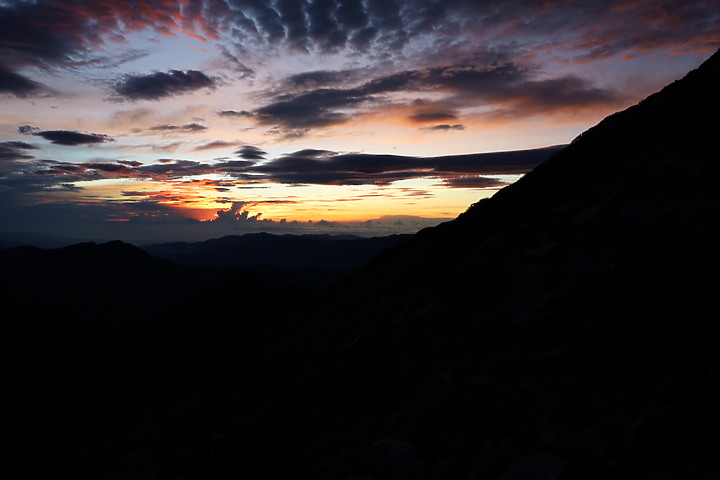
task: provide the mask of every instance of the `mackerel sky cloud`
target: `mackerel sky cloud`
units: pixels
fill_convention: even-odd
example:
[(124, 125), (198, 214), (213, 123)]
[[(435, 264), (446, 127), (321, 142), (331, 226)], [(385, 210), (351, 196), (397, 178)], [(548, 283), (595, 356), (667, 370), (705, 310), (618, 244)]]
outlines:
[[(0, 2), (0, 193), (6, 219), (0, 231), (33, 231), (72, 236), (73, 232), (58, 226), (72, 224), (87, 237), (111, 238), (118, 223), (143, 218), (143, 238), (152, 236), (150, 227), (155, 221), (158, 239), (180, 235), (184, 224), (215, 219), (236, 216), (238, 232), (250, 227), (248, 218), (280, 229), (286, 225), (318, 228), (320, 219), (348, 226), (389, 214), (432, 219), (450, 218), (533, 167), (549, 149), (504, 170), (480, 154), (563, 145), (608, 114), (633, 104), (698, 65), (720, 46), (720, 6), (717, 2), (666, 0), (476, 2), (468, 0), (211, 0), (193, 1), (10, 0)], [(88, 212), (69, 222), (39, 221), (48, 212)]]

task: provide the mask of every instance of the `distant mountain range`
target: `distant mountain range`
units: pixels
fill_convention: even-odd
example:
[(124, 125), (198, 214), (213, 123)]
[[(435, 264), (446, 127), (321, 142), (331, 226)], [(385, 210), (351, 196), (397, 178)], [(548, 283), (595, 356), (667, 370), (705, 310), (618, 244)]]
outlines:
[(276, 235), (265, 233), (252, 233), (239, 236), (230, 236), (194, 243), (180, 242), (151, 245), (143, 248), (153, 255), (168, 259), (183, 265), (229, 266), (244, 267), (262, 265), (281, 268), (304, 269), (324, 269), (347, 270), (360, 268), (377, 254), (409, 238), (412, 235), (397, 235), (366, 238), (348, 235)]
[[(458, 218), (396, 243), (323, 297), (291, 284), (266, 282), (250, 276), (217, 276), (217, 267), (179, 265), (120, 244), (77, 246), (61, 253), (32, 250), (6, 252), (2, 289), (16, 309), (2, 323), (8, 332), (0, 382), (8, 388), (0, 403), (4, 476), (54, 478), (482, 479), (715, 478), (720, 470), (716, 447), (720, 423), (719, 275), (720, 145), (717, 141), (720, 105), (720, 51), (698, 69), (635, 106), (605, 119), (516, 183), (474, 205)], [(173, 303), (146, 318), (110, 332), (45, 333), (25, 324), (24, 339), (12, 327), (26, 321), (23, 311), (49, 299), (51, 304), (83, 306), (90, 298), (104, 298), (100, 313), (131, 312), (141, 290), (146, 302), (173, 297)], [(261, 247), (287, 238), (242, 237), (192, 245), (155, 246), (148, 250), (188, 264), (213, 265), (230, 257), (270, 264), (274, 257)], [(354, 239), (315, 239), (296, 251), (332, 264), (342, 257), (333, 249)], [(111, 261), (92, 255), (101, 249), (117, 249)], [(76, 253), (80, 256), (68, 264), (55, 259)]]
[[(118, 241), (99, 244), (88, 242), (55, 249), (43, 249), (35, 247), (17, 247), (0, 251), (0, 289), (5, 295), (4, 308), (6, 312), (14, 312), (33, 325), (31, 330), (95, 329), (100, 330), (123, 328), (162, 314), (189, 295), (193, 298), (203, 289), (222, 288), (225, 283), (240, 280), (257, 285), (271, 285), (276, 289), (281, 284), (309, 292), (322, 292), (339, 282), (353, 270), (362, 266), (378, 253), (407, 239), (409, 235), (367, 238), (348, 236), (246, 234), (193, 243), (157, 244), (143, 249)], [(6, 327), (21, 328), (23, 323), (13, 323)]]
[(35, 247), (19, 247), (0, 251), (0, 290), (4, 294), (3, 309), (9, 314), (2, 328), (25, 334), (50, 334), (61, 331), (73, 331), (80, 334), (90, 331), (118, 330), (156, 316), (187, 295), (202, 287), (227, 278), (239, 272), (210, 268), (188, 268), (150, 255), (140, 248), (118, 241), (101, 244), (81, 243), (58, 249), (42, 249)]

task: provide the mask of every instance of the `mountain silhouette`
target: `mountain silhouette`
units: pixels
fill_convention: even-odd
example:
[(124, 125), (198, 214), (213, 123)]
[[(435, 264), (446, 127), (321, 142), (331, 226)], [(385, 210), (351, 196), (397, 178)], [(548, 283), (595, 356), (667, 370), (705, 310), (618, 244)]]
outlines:
[(228, 236), (195, 243), (181, 242), (151, 245), (143, 248), (153, 255), (172, 260), (177, 263), (188, 265), (231, 266), (245, 267), (255, 265), (265, 265), (282, 268), (355, 269), (361, 267), (376, 255), (410, 237), (410, 235), (396, 235), (366, 238), (344, 235), (277, 235), (265, 233), (251, 233), (239, 236)]
[(55, 249), (43, 249), (35, 247), (17, 247), (0, 251), (0, 289), (3, 293), (3, 309), (7, 320), (1, 324), (4, 332), (24, 336), (85, 335), (102, 332), (118, 332), (137, 325), (144, 329), (148, 322), (167, 317), (178, 308), (177, 304), (200, 303), (205, 312), (209, 310), (208, 303), (202, 302), (203, 297), (210, 298), (230, 288), (241, 288), (246, 292), (289, 290), (300, 291), (308, 297), (314, 296), (300, 285), (310, 282), (304, 278), (292, 285), (282, 281), (290, 274), (281, 270), (278, 280), (271, 278), (273, 270), (262, 270), (268, 280), (245, 269), (208, 266), (186, 266), (151, 255), (143, 249), (117, 240), (100, 244), (86, 242)]
[[(541, 235), (556, 235), (563, 232), (579, 235), (577, 227), (604, 219), (626, 223), (628, 228), (634, 229), (660, 216), (676, 214), (666, 222), (668, 227), (675, 221), (698, 225), (692, 216), (716, 207), (714, 189), (719, 166), (720, 146), (713, 140), (718, 123), (717, 109), (720, 104), (720, 93), (716, 87), (720, 59), (716, 53), (699, 68), (633, 107), (610, 116), (575, 139), (570, 146), (559, 152), (515, 183), (503, 189), (490, 199), (478, 202), (456, 220), (421, 232), (412, 239), (413, 246), (397, 253), (396, 260), (415, 255), (426, 255), (418, 265), (436, 258), (442, 264), (449, 255), (465, 255), (471, 250), (477, 252), (482, 242), (536, 228)], [(632, 238), (633, 230), (618, 232), (619, 242)], [(669, 245), (669, 238), (658, 238), (652, 245)], [(537, 237), (526, 242), (536, 248)], [(674, 206), (673, 201), (685, 204)]]
[(267, 281), (292, 283), (319, 293), (323, 292), (341, 281), (353, 270), (360, 268), (379, 253), (408, 239), (411, 235), (395, 235), (366, 238), (349, 235), (277, 235), (265, 233), (252, 233), (239, 236), (233, 235), (200, 242), (176, 242), (145, 246), (144, 249), (153, 255), (170, 260), (178, 264), (192, 266), (238, 267)]
[[(715, 136), (720, 108), (720, 53), (716, 53), (697, 70), (625, 111), (612, 115), (514, 184), (472, 206), (456, 220), (420, 232), (411, 239), (379, 256), (326, 299), (325, 329), (317, 329), (312, 351), (322, 351), (281, 394), (294, 400), (277, 412), (296, 434), (275, 443), (276, 453), (297, 452), (288, 462), (297, 478), (535, 478), (700, 477), (720, 470), (712, 450), (720, 423), (717, 407), (718, 325), (720, 306), (717, 302), (720, 234), (713, 227), (720, 213), (720, 157)], [(272, 461), (270, 478), (291, 478), (293, 472)]]
[[(177, 269), (169, 262), (151, 257), (139, 248), (119, 241), (102, 244), (82, 243), (58, 249), (43, 249), (31, 247), (17, 247), (0, 252), (0, 263), (2, 270), (0, 277), (0, 287), (7, 299), (3, 303), (4, 312), (13, 312), (14, 319), (3, 327), (29, 331), (77, 329), (83, 330), (87, 328), (112, 329), (150, 311), (163, 304), (163, 293), (177, 275)], [(132, 298), (137, 303), (132, 312), (122, 306), (129, 306), (129, 302), (121, 303), (119, 307), (106, 308), (120, 298)]]
[(326, 404), (337, 412), (319, 438), (315, 452), (327, 462), (309, 468), (315, 478), (373, 475), (378, 478), (601, 478), (625, 475), (674, 478), (707, 475), (720, 470), (711, 448), (720, 426), (717, 403), (719, 354), (716, 344), (720, 306), (717, 301), (720, 236), (714, 226), (720, 214), (720, 148), (715, 138), (720, 108), (720, 53), (716, 53), (699, 68), (633, 107), (608, 117), (516, 183), (475, 204), (454, 221), (421, 231), (407, 242), (381, 255), (335, 292), (327, 313), (335, 328), (321, 335), (320, 345), (332, 342), (340, 347), (319, 364), (337, 366), (312, 389), (342, 391)]
[[(231, 275), (199, 286), (145, 320), (89, 339), (76, 333), (48, 335), (39, 348), (31, 341), (2, 366), (2, 383), (9, 388), (0, 405), (4, 451), (0, 465), (6, 477), (89, 478), (447, 479), (716, 478), (720, 469), (716, 448), (720, 424), (719, 334), (720, 235), (714, 227), (720, 215), (720, 153), (716, 136), (720, 106), (720, 51), (688, 75), (632, 107), (606, 118), (516, 183), (475, 204), (455, 220), (427, 229), (385, 251), (321, 298), (295, 287)], [(14, 291), (11, 274), (2, 287), (19, 298), (49, 264), (61, 280), (64, 266), (34, 248), (4, 252), (3, 265), (33, 266)], [(195, 270), (146, 255), (145, 261), (188, 285), (218, 270)], [(115, 243), (106, 247), (120, 249), (114, 268), (132, 270), (143, 252)], [(90, 272), (104, 270), (91, 251), (104, 246), (75, 246)]]

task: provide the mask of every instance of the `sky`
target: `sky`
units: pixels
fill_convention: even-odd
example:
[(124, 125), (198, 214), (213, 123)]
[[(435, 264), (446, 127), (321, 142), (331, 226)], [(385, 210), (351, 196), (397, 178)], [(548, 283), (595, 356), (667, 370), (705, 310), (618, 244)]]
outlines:
[(276, 233), (352, 233), (362, 235), (404, 234), (455, 217), (474, 203), (514, 181), (561, 146), (609, 114), (629, 106), (696, 67), (720, 46), (720, 1), (639, 0), (541, 1), (414, 0), (148, 0), (136, 1), (90, 0), (0, 1), (0, 235), (34, 234), (86, 240), (118, 239), (139, 243), (202, 239), (256, 231)]

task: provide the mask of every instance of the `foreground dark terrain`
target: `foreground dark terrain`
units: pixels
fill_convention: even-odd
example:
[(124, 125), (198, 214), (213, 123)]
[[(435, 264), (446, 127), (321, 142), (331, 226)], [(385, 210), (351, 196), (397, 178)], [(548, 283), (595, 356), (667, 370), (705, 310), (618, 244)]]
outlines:
[[(422, 232), (382, 254), (323, 297), (290, 283), (274, 283), (245, 275), (210, 275), (207, 267), (188, 267), (153, 257), (124, 244), (110, 244), (126, 270), (109, 291), (102, 275), (70, 297), (53, 295), (53, 285), (64, 278), (56, 263), (33, 263), (21, 283), (3, 279), (12, 313), (3, 319), (2, 474), (4, 478), (267, 478), (350, 479), (545, 478), (719, 478), (718, 437), (720, 430), (719, 234), (715, 226), (720, 216), (720, 91), (720, 52), (701, 67), (636, 106), (605, 119), (518, 182), (470, 208), (456, 220)], [(83, 320), (73, 329), (56, 329), (51, 308), (38, 308), (44, 299), (74, 307)], [(157, 305), (143, 321), (120, 322), (117, 313)], [(83, 313), (84, 301), (105, 294), (108, 306), (90, 315)], [(113, 330), (87, 327), (106, 318), (115, 319)], [(206, 282), (191, 295), (179, 291), (194, 280)]]

